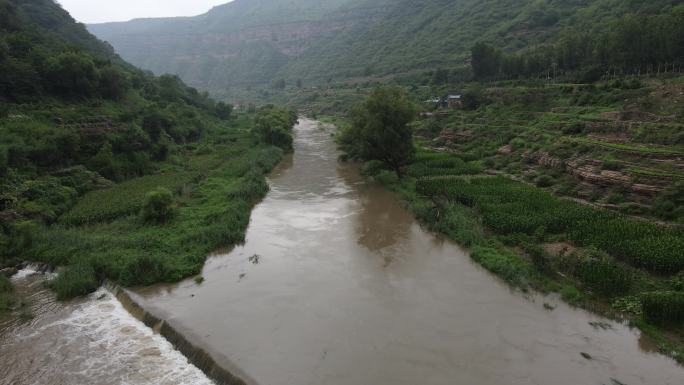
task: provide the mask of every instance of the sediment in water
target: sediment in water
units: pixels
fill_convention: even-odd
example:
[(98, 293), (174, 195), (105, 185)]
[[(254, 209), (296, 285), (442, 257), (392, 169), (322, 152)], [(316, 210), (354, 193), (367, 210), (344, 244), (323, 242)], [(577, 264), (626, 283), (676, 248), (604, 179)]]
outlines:
[(145, 303), (139, 296), (108, 281), (105, 286), (120, 302), (129, 313), (169, 341), (179, 351), (194, 365), (205, 373), (205, 375), (220, 385), (257, 385), (256, 381), (250, 378), (233, 364), (226, 357), (219, 353), (211, 351), (201, 343), (199, 338), (190, 330), (175, 322), (163, 311)]

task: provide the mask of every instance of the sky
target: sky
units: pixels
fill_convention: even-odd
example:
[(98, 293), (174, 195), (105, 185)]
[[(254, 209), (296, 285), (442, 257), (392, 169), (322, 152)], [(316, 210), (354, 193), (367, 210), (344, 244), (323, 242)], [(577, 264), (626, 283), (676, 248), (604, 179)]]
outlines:
[(126, 21), (134, 18), (151, 17), (192, 16), (204, 13), (214, 6), (226, 3), (232, 0), (56, 0), (78, 21), (84, 23), (95, 23), (115, 21)]

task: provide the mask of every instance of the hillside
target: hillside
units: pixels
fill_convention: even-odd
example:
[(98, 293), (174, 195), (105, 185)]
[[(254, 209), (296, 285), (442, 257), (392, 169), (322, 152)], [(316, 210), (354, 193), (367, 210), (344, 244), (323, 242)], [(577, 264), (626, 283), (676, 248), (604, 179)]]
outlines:
[[(246, 114), (234, 114), (230, 105), (213, 100), (171, 75), (156, 77), (121, 60), (110, 47), (87, 32), (52, 0), (0, 0), (0, 111), (0, 269), (28, 260), (67, 268), (52, 285), (62, 299), (93, 291), (104, 278), (130, 285), (179, 280), (199, 271), (207, 254), (218, 247), (242, 241), (252, 207), (269, 189), (263, 176), (292, 145), (288, 130), (297, 118), (291, 112), (274, 107)], [(10, 306), (4, 281), (0, 296), (0, 312)]]
[(430, 0), (418, 2), (406, 0), (380, 2), (364, 0), (331, 0), (323, 2), (300, 0), (285, 2), (270, 0), (258, 1), (238, 0), (214, 9), (204, 15), (190, 18), (152, 19), (88, 26), (95, 35), (111, 43), (124, 58), (135, 64), (158, 73), (175, 73), (191, 84), (221, 96), (240, 94), (234, 89), (262, 84), (269, 85), (280, 78), (293, 85), (300, 79), (305, 84), (322, 84), (331, 79), (369, 78), (443, 68), (467, 72), (470, 48), (478, 40), (494, 42), (498, 48), (515, 51), (532, 46), (552, 42), (569, 31), (600, 32), (615, 19), (629, 12), (652, 14), (665, 12), (678, 2), (674, 0), (660, 0), (651, 2), (606, 0), (547, 1), (531, 0)]
[(362, 0), (330, 0), (326, 1), (306, 0), (279, 1), (275, 0), (238, 0), (213, 9), (205, 15), (188, 18), (145, 19), (122, 23), (111, 23), (89, 26), (90, 31), (102, 39), (110, 42), (124, 58), (134, 64), (158, 73), (172, 73), (180, 75), (183, 79), (194, 86), (215, 91), (223, 91), (231, 86), (270, 83), (291, 59), (304, 53), (312, 46), (341, 32), (354, 30), (377, 19), (384, 12), (380, 3), (367, 4)]

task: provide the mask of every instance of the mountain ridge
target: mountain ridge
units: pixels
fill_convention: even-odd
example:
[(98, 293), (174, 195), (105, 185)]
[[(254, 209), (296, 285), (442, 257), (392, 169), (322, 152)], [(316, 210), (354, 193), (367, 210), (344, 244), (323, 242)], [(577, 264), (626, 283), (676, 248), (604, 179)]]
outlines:
[(482, 40), (496, 43), (497, 47), (513, 53), (536, 45), (553, 44), (565, 34), (572, 34), (579, 30), (600, 33), (616, 19), (627, 13), (657, 14), (665, 12), (677, 4), (677, 0), (657, 0), (650, 2), (606, 0), (448, 0), (409, 1), (329, 0), (318, 2), (308, 0), (236, 0), (196, 17), (173, 19), (147, 19), (130, 22), (89, 25), (89, 30), (100, 38), (111, 43), (126, 60), (159, 74), (166, 72), (177, 74), (191, 85), (207, 90), (218, 96), (231, 96), (232, 89), (272, 84), (284, 80), (289, 83), (324, 84), (331, 79), (340, 80), (368, 77), (378, 77), (415, 71), (431, 71), (442, 67), (468, 71), (471, 46)]

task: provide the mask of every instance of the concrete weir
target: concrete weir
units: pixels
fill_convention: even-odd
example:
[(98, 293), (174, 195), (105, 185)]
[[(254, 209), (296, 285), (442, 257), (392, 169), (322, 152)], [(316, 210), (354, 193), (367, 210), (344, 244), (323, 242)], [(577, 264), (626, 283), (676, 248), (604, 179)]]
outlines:
[(169, 342), (208, 377), (219, 385), (257, 385), (257, 383), (238, 368), (226, 357), (220, 353), (212, 351), (201, 343), (199, 338), (190, 330), (173, 321), (163, 310), (156, 308), (134, 293), (108, 281), (104, 286), (112, 293), (130, 314), (161, 335)]

